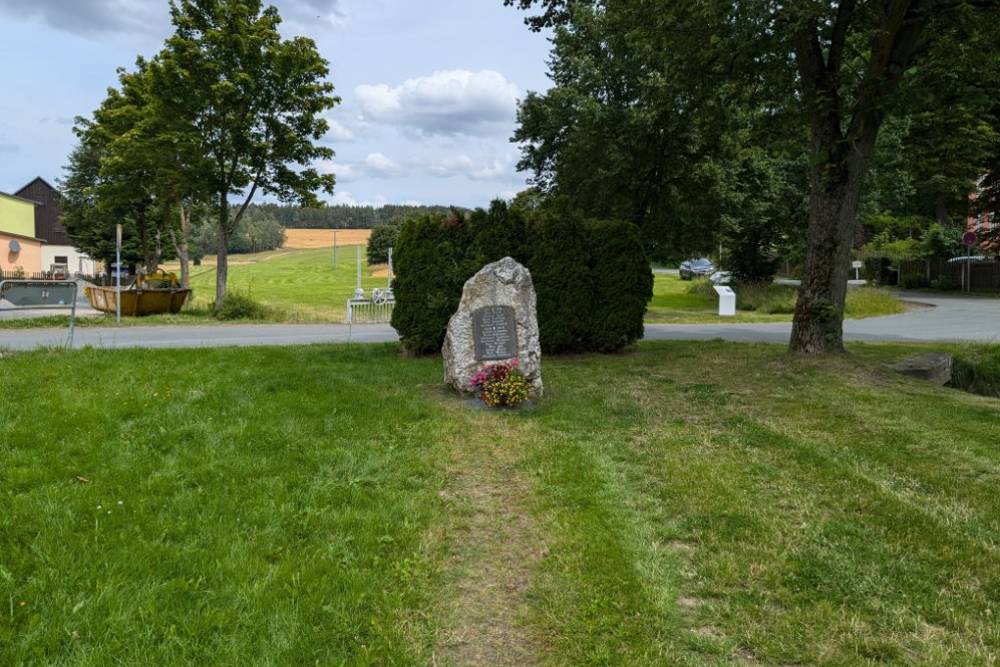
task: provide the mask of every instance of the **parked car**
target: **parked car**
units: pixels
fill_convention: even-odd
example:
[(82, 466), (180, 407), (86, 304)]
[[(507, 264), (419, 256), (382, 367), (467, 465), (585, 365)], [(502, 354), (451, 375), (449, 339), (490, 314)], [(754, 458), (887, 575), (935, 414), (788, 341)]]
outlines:
[(679, 275), (682, 280), (691, 280), (697, 277), (707, 277), (716, 272), (716, 268), (708, 258), (699, 258), (697, 259), (690, 259), (681, 263), (679, 269)]
[(717, 271), (708, 278), (713, 286), (717, 286), (730, 285), (732, 278), (732, 274), (728, 271)]
[[(108, 276), (112, 279), (118, 278), (118, 265), (115, 263), (111, 263), (109, 269)], [(131, 273), (128, 266), (124, 265), (121, 268), (121, 278), (123, 281), (131, 277)]]

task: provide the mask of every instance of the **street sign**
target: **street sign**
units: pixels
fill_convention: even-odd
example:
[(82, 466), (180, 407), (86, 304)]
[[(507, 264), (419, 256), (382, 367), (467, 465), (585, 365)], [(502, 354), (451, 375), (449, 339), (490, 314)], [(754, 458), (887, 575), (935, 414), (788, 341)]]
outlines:
[(852, 268), (855, 269), (859, 269), (863, 268), (863, 262), (861, 261), (857, 261), (857, 260), (852, 262)]
[(971, 231), (967, 231), (963, 236), (962, 241), (966, 247), (970, 248), (976, 245), (978, 239), (976, 233)]

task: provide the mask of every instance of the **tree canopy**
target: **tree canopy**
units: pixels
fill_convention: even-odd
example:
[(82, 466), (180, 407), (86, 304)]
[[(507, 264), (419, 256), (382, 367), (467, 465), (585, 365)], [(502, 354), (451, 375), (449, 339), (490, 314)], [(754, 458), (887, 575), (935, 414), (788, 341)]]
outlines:
[(780, 238), (798, 238), (803, 253), (804, 273), (795, 318), (791, 349), (809, 354), (842, 350), (842, 322), (848, 270), (868, 173), (875, 162), (882, 125), (895, 123), (895, 137), (913, 157), (902, 169), (883, 165), (882, 175), (906, 176), (915, 197), (931, 201), (940, 221), (966, 197), (991, 134), (983, 116), (984, 102), (996, 94), (998, 3), (968, 0), (814, 0), (792, 3), (757, 0), (735, 3), (724, 0), (505, 0), (506, 4), (539, 11), (527, 21), (533, 29), (551, 28), (554, 32), (551, 71), (554, 87), (544, 94), (529, 94), (521, 105), (515, 141), (524, 142), (521, 166), (533, 171), (535, 185), (547, 195), (569, 195), (590, 214), (624, 216), (640, 225), (647, 250), (660, 257), (730, 236), (752, 253)]

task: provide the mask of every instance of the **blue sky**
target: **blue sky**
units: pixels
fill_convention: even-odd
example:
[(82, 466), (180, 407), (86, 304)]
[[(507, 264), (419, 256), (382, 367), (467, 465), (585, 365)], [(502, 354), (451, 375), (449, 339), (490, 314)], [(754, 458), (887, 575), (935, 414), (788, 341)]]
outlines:
[[(344, 102), (329, 114), (332, 128), (325, 141), (338, 153), (334, 161), (320, 167), (338, 174), (334, 203), (417, 203), (480, 206), (497, 196), (509, 197), (524, 187), (526, 175), (515, 172), (518, 147), (508, 142), (515, 125), (515, 104), (527, 91), (547, 89), (546, 63), (549, 45), (544, 36), (530, 32), (523, 24), (523, 14), (495, 0), (272, 0), (285, 19), (283, 33), (310, 35), (331, 65), (331, 78)], [(51, 181), (59, 178), (73, 143), (72, 118), (90, 114), (116, 79), (115, 68), (132, 65), (137, 54), (155, 54), (170, 31), (167, 0), (0, 0), (0, 69), (4, 94), (0, 97), (0, 191), (14, 191), (38, 174)]]

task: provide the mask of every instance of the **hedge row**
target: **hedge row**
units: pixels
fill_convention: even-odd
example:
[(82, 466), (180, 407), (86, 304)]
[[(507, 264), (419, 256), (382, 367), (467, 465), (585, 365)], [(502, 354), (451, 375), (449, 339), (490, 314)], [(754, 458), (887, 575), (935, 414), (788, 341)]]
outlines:
[(425, 215), (404, 220), (394, 252), (396, 306), (391, 321), (409, 352), (419, 354), (437, 353), (442, 347), (448, 320), (457, 308), (465, 282), (485, 265), (509, 255), (530, 269), (536, 287), (541, 345), (546, 353), (620, 350), (643, 336), (643, 316), (652, 293), (653, 277), (635, 225), (615, 220), (587, 220), (566, 205), (543, 210), (523, 211), (496, 200), (487, 211), (479, 209), (469, 214)]

